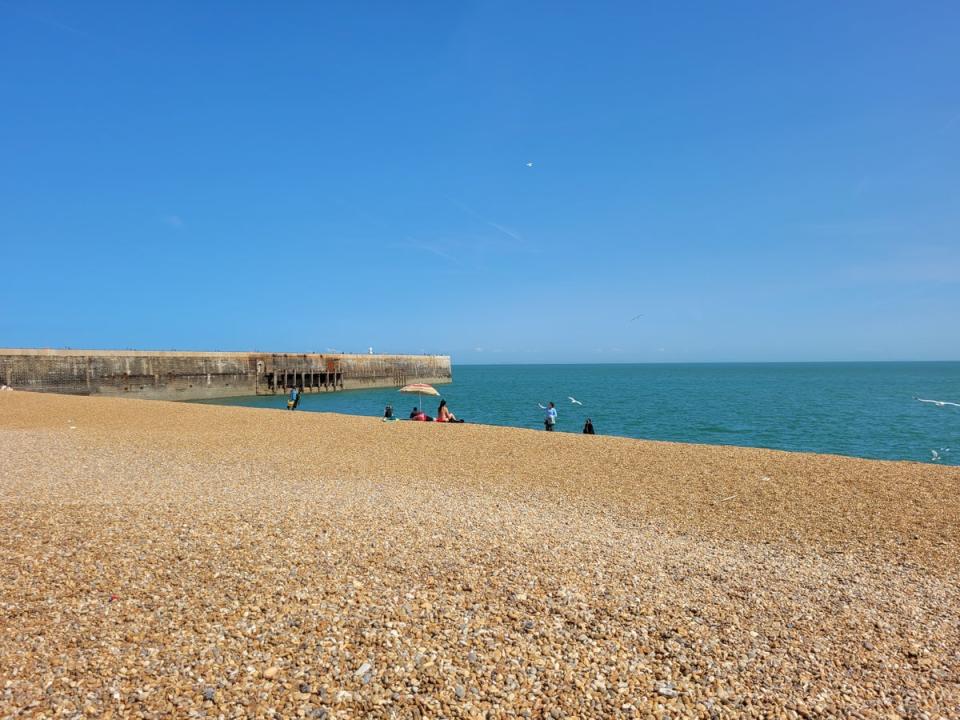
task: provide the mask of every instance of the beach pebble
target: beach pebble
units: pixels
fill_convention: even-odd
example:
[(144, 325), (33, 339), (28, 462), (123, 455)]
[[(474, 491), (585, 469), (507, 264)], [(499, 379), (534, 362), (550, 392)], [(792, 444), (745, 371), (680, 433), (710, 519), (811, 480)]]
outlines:
[(1, 617), (13, 619), (0, 630), (0, 717), (499, 718), (953, 717), (960, 702), (956, 627), (960, 627), (960, 492), (960, 470), (941, 463), (892, 463), (744, 448), (657, 443), (598, 436), (587, 447), (580, 436), (468, 425), (454, 433), (398, 422), (387, 435), (377, 419), (206, 405), (17, 393), (0, 402)]

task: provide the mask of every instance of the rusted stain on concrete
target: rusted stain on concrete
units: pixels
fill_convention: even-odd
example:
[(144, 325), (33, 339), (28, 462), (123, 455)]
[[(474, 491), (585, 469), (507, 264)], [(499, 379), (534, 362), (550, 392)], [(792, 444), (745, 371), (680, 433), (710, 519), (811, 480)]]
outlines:
[(292, 386), (301, 387), (308, 393), (362, 388), (400, 386), (410, 382), (447, 383), (452, 381), (451, 357), (443, 355), (376, 355), (329, 353), (192, 352), (183, 351), (0, 349), (0, 381), (18, 390), (87, 395), (101, 394), (172, 400), (182, 400), (278, 393)]

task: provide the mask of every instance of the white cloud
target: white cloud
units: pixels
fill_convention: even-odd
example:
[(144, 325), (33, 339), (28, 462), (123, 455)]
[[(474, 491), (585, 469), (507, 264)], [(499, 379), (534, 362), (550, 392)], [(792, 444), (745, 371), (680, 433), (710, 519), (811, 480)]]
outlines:
[(395, 243), (389, 246), (406, 251), (415, 251), (429, 254), (447, 261), (452, 264), (460, 266), (463, 265), (462, 261), (455, 255), (450, 252), (451, 248), (449, 243), (441, 245), (434, 243), (430, 243), (422, 242), (411, 237), (407, 236), (402, 243)]
[(512, 239), (519, 242), (523, 242), (523, 237), (517, 232), (492, 221), (487, 221), (487, 224)]
[(468, 214), (482, 222), (517, 243), (523, 244), (526, 242), (521, 233), (511, 228), (502, 225), (482, 215), (473, 208), (458, 200), (450, 198), (451, 202)]

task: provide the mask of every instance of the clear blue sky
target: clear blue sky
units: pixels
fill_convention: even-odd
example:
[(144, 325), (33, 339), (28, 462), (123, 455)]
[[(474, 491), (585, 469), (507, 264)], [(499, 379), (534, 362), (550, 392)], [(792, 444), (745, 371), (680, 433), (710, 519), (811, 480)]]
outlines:
[(0, 346), (181, 349), (340, 350), (452, 353), (456, 362), (958, 359), (960, 348), (960, 2), (493, 3), (96, 3), (0, 0)]

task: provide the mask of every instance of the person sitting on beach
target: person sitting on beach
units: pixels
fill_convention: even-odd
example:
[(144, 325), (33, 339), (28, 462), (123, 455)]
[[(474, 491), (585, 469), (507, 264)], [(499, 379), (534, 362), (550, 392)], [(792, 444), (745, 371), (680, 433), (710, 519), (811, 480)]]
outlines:
[(416, 414), (411, 416), (411, 419), (415, 421), (427, 422), (428, 421), (433, 421), (433, 419), (421, 410), (418, 410)]
[(416, 406), (414, 406), (411, 411), (409, 418), (412, 420), (419, 414), (423, 411)]
[(438, 422), (447, 422), (456, 423), (463, 422), (462, 420), (458, 420), (455, 415), (451, 412), (447, 406), (447, 402), (444, 398), (440, 403), (436, 420)]
[(587, 418), (583, 428), (583, 434), (595, 434), (595, 432), (591, 419)]
[(393, 419), (393, 410), (392, 406), (388, 404), (385, 408), (384, 415), (384, 419), (387, 420)]

